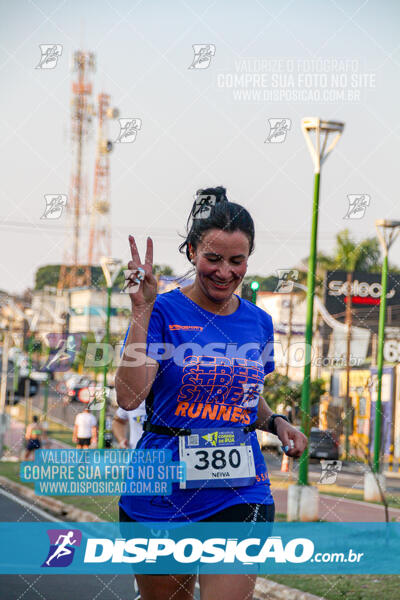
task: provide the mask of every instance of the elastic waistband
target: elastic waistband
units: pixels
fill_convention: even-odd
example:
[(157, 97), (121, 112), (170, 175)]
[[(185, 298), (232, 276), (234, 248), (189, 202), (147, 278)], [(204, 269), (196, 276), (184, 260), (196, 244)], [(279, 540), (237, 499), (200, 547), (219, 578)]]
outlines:
[[(177, 436), (184, 436), (191, 435), (192, 430), (188, 428), (181, 428), (151, 424), (150, 422), (146, 421), (143, 426), (144, 431), (149, 432), (155, 433), (160, 435)], [(252, 422), (252, 424), (244, 427), (243, 430), (244, 433), (248, 433), (256, 429), (256, 424)]]

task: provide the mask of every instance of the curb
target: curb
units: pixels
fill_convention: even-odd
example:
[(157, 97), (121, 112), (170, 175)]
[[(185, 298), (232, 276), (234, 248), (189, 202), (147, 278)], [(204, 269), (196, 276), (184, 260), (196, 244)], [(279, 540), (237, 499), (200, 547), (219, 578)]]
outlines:
[[(54, 498), (37, 496), (32, 489), (17, 483), (3, 476), (0, 476), (0, 485), (6, 489), (6, 490), (30, 500), (44, 509), (56, 516), (60, 516), (65, 520), (73, 522), (103, 522), (98, 516), (93, 513), (79, 509)], [(277, 583), (258, 576), (256, 583), (255, 590), (253, 596), (254, 600), (325, 600), (323, 597), (317, 596), (292, 588)]]
[(395, 478), (399, 479), (400, 477), (400, 472), (396, 471), (384, 471), (383, 475), (384, 474), (387, 478)]
[(62, 517), (63, 520), (74, 522), (105, 522), (96, 515), (88, 511), (85, 511), (56, 499), (44, 496), (37, 496), (33, 490), (21, 484), (15, 482), (3, 476), (0, 476), (0, 485), (4, 487), (6, 490), (19, 495), (31, 501), (39, 507), (52, 513), (53, 515)]
[(303, 591), (288, 587), (264, 578), (258, 577), (256, 581), (256, 584), (253, 596), (254, 600), (325, 600), (323, 597), (314, 595)]

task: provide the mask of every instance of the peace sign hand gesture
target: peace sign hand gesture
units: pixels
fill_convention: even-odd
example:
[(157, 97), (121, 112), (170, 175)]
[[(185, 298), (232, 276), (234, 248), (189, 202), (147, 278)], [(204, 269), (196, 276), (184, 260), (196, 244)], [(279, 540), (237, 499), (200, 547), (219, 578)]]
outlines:
[[(132, 272), (127, 282), (128, 286), (128, 291), (130, 286), (134, 286), (135, 292), (129, 294), (131, 299), (132, 307), (147, 307), (153, 305), (157, 295), (157, 281), (152, 272), (153, 262), (153, 240), (148, 236), (144, 265), (141, 261), (135, 241), (134, 237), (130, 235), (129, 240), (132, 260), (128, 262), (128, 269)], [(139, 289), (137, 289), (137, 284), (134, 283), (135, 279), (140, 279)]]

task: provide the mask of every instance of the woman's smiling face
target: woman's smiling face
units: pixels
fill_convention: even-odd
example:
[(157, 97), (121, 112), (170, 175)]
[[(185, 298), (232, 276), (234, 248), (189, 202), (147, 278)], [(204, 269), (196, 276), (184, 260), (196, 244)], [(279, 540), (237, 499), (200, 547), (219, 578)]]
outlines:
[(246, 272), (250, 246), (249, 240), (246, 234), (239, 230), (230, 233), (220, 229), (212, 229), (204, 233), (195, 251), (191, 252), (196, 266), (198, 284), (205, 295), (210, 299), (219, 303), (228, 300), (242, 280)]

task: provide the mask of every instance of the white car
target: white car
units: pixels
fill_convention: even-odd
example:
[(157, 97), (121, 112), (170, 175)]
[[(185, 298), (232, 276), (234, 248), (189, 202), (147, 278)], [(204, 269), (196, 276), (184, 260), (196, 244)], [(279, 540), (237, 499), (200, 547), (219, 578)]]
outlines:
[[(26, 353), (22, 352), (19, 348), (14, 347), (10, 349), (8, 357), (11, 362), (18, 365), (18, 372), (20, 377), (28, 377), (29, 371), (29, 359)], [(48, 376), (46, 372), (37, 370), (36, 368), (31, 368), (30, 378), (38, 382), (45, 382)]]
[(48, 376), (49, 375), (45, 372), (38, 371), (36, 370), (32, 370), (31, 373), (30, 378), (38, 382), (44, 382), (47, 380)]

